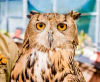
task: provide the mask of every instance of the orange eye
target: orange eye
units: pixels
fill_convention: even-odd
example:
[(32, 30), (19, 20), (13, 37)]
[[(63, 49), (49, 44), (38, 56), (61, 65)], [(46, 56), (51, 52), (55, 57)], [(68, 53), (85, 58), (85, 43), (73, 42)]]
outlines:
[(67, 29), (67, 25), (63, 23), (61, 23), (57, 25), (57, 29), (61, 31), (65, 31)]
[(36, 24), (36, 28), (39, 30), (43, 30), (44, 29), (46, 25), (42, 22), (40, 22)]

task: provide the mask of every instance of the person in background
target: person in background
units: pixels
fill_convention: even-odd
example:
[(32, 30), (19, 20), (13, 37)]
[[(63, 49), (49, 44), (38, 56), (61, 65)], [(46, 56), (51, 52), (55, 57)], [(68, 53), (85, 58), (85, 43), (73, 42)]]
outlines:
[(10, 74), (11, 70), (15, 64), (16, 61), (18, 57), (18, 55), (19, 51), (18, 53), (19, 50), (17, 46), (13, 41), (13, 40), (1, 33), (0, 34), (0, 82), (9, 82)]

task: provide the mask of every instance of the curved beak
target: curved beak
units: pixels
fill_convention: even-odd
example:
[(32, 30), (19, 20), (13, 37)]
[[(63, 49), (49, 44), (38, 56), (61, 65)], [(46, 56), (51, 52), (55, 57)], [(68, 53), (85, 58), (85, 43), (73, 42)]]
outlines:
[(48, 39), (49, 47), (51, 48), (53, 40), (53, 33), (51, 29), (48, 33)]

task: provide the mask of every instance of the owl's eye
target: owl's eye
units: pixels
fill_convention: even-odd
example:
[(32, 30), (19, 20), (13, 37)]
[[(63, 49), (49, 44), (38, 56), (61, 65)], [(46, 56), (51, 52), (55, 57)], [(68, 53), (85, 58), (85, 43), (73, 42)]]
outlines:
[(65, 31), (67, 29), (67, 25), (63, 23), (61, 23), (57, 25), (57, 29), (61, 31)]
[(46, 25), (42, 22), (40, 22), (36, 24), (36, 28), (39, 30), (43, 30), (44, 29)]

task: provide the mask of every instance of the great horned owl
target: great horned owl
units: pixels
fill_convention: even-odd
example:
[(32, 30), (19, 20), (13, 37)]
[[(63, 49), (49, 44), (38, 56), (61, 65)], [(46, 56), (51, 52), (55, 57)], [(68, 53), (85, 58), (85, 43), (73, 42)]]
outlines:
[(74, 61), (75, 47), (77, 46), (78, 42), (77, 28), (75, 22), (75, 21), (80, 15), (80, 13), (74, 12), (72, 11), (66, 14), (50, 13), (40, 13), (32, 11), (28, 16), (30, 19), (28, 26), (26, 30), (23, 46), (23, 48), (22, 52), (20, 56), (16, 62), (16, 64), (11, 74), (11, 82), (85, 82), (84, 78), (80, 70), (76, 61)]

